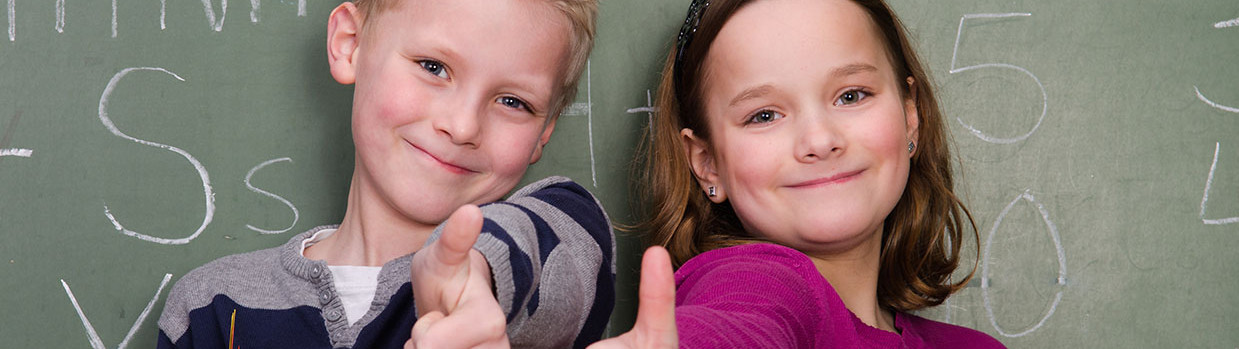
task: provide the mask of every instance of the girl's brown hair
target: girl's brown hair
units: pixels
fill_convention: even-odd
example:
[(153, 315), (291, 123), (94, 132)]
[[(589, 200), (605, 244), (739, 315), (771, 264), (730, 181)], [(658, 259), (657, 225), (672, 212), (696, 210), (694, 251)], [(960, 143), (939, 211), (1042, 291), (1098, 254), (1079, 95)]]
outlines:
[[(899, 20), (882, 0), (851, 0), (866, 11), (879, 29), (897, 78), (912, 77), (913, 87), (899, 80), (902, 96), (916, 100), (920, 129), (906, 187), (899, 201), (884, 221), (877, 300), (884, 306), (902, 311), (919, 309), (940, 304), (952, 293), (964, 287), (975, 272), (976, 261), (967, 277), (955, 282), (950, 280), (959, 263), (964, 231), (971, 226), (974, 248), (980, 240), (971, 214), (954, 193), (948, 137), (941, 113), (925, 71)], [(712, 0), (705, 6), (698, 0), (692, 6), (705, 9), (695, 15), (691, 12), (677, 44), (667, 56), (658, 90), (657, 113), (639, 149), (640, 160), (643, 164), (640, 193), (648, 204), (640, 209), (647, 219), (637, 226), (648, 233), (649, 243), (665, 246), (678, 266), (699, 253), (719, 248), (761, 241), (744, 230), (736, 214), (728, 203), (714, 204), (705, 195), (693, 174), (681, 141), (680, 130), (686, 128), (708, 143), (710, 139), (702, 106), (704, 63), (712, 43), (727, 20), (739, 9), (755, 0)]]

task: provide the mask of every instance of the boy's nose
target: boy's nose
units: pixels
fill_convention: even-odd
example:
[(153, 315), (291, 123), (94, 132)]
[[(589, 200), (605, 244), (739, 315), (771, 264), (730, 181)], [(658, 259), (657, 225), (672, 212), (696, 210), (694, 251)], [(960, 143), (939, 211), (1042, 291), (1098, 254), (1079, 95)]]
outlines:
[(436, 132), (446, 135), (453, 144), (477, 148), (478, 144), (478, 140), (481, 133), (480, 120), (482, 116), (481, 111), (474, 108), (460, 108), (453, 112), (447, 112), (436, 118), (435, 123)]

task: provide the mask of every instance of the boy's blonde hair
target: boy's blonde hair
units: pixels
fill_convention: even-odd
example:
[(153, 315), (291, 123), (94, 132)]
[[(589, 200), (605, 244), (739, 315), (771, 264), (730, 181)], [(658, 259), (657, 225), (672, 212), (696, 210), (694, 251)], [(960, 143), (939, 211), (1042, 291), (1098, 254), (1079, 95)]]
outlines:
[[(560, 91), (552, 100), (550, 113), (550, 117), (556, 117), (574, 100), (580, 78), (586, 67), (589, 56), (593, 46), (596, 30), (596, 21), (598, 4), (597, 0), (541, 0), (548, 2), (569, 20), (570, 27), (569, 40), (569, 54), (564, 77), (558, 87)], [(366, 18), (393, 8), (405, 0), (354, 0), (354, 4), (358, 7)], [(363, 34), (365, 26), (363, 18), (361, 28)]]

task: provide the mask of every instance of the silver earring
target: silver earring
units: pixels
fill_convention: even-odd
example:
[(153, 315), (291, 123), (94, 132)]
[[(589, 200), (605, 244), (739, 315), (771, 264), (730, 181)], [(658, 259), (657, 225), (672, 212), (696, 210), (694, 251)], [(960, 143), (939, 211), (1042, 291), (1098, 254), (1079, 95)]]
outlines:
[(717, 197), (716, 188), (717, 187), (711, 186), (709, 187), (708, 188), (708, 196), (711, 197)]
[(909, 141), (908, 146), (908, 151), (909, 153), (913, 152), (916, 146), (914, 142), (913, 141)]

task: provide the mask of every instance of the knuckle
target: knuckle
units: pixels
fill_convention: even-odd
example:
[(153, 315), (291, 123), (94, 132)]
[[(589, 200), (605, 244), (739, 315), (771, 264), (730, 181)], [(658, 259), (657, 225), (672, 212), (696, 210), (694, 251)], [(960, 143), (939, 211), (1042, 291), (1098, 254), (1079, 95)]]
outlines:
[(480, 327), (484, 332), (493, 336), (499, 336), (505, 334), (506, 328), (506, 322), (501, 315), (498, 317), (490, 316), (479, 323)]

